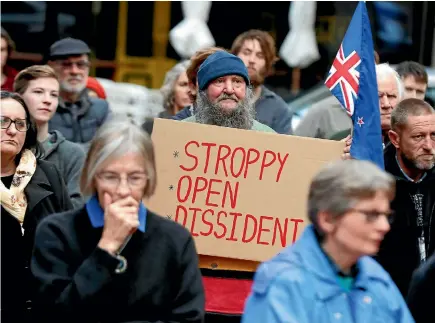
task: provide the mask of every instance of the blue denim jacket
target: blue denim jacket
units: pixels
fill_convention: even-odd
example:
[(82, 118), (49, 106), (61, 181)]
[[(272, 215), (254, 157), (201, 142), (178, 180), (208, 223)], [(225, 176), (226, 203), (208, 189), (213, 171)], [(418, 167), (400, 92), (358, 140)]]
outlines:
[(353, 323), (415, 323), (402, 296), (386, 271), (371, 257), (362, 257), (357, 261), (358, 273), (351, 289), (347, 294), (339, 284), (335, 271), (322, 251), (316, 237), (312, 226), (308, 226), (299, 240), (293, 245), (288, 247), (272, 259), (262, 264), (255, 275), (252, 291), (246, 303), (242, 323), (266, 323), (328, 323), (332, 322)]

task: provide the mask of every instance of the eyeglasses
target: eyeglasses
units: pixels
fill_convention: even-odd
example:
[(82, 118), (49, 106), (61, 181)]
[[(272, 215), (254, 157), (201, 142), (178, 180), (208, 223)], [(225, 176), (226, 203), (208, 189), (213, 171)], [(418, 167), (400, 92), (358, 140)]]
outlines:
[(360, 213), (365, 215), (367, 222), (372, 223), (376, 222), (381, 216), (385, 216), (391, 225), (394, 221), (395, 212), (391, 210), (387, 212), (382, 212), (372, 211), (357, 209), (352, 208), (348, 210)]
[(127, 183), (130, 188), (136, 188), (141, 187), (145, 185), (148, 179), (147, 175), (143, 173), (137, 173), (125, 176), (122, 176), (118, 174), (110, 172), (103, 172), (97, 175), (97, 177), (106, 185), (112, 188), (118, 188), (122, 180), (126, 177), (126, 179)]
[(69, 61), (58, 61), (58, 64), (64, 69), (70, 69), (74, 66), (72, 65), (76, 65), (78, 69), (83, 70), (87, 69), (90, 65), (90, 62), (84, 61), (73, 62)]
[(9, 128), (13, 122), (15, 125), (16, 130), (20, 132), (25, 132), (30, 128), (30, 124), (28, 123), (26, 119), (18, 119), (12, 120), (11, 118), (7, 117), (1, 117), (1, 129), (9, 129)]

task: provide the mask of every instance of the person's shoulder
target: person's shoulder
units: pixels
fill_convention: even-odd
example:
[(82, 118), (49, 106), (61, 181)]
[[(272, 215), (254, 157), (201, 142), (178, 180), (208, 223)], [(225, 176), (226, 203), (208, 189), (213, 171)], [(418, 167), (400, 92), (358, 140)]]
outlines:
[(53, 232), (59, 233), (61, 232), (65, 233), (73, 229), (76, 225), (75, 224), (79, 216), (86, 212), (85, 206), (71, 210), (55, 213), (48, 216), (42, 219), (38, 226), (37, 230), (41, 232), (47, 233), (47, 230)]
[(250, 130), (254, 130), (264, 132), (276, 133), (276, 131), (271, 128), (270, 127), (255, 120), (254, 119), (252, 129)]
[(352, 133), (350, 128), (347, 129), (341, 130), (331, 135), (328, 139), (331, 140), (339, 141), (344, 139), (345, 138)]
[(264, 86), (263, 87), (263, 94), (265, 98), (271, 99), (275, 101), (275, 103), (272, 107), (278, 110), (287, 110), (291, 112), (291, 110), (288, 105), (281, 96), (277, 94), (271, 90)]
[(70, 140), (64, 140), (59, 144), (59, 148), (58, 149), (68, 153), (72, 155), (69, 156), (73, 158), (73, 159), (77, 159), (78, 155), (80, 157), (84, 157), (85, 155), (85, 151), (81, 145), (77, 143), (69, 141)]
[(185, 122), (196, 122), (196, 119), (194, 115), (191, 116), (186, 118), (180, 121)]
[(368, 278), (368, 279), (371, 284), (375, 284), (382, 287), (382, 289), (389, 290), (396, 288), (395, 284), (388, 272), (373, 258), (369, 256), (362, 256), (358, 262), (358, 266), (363, 275)]
[(60, 173), (59, 170), (54, 162), (48, 160), (42, 159), (37, 159), (37, 169), (41, 170), (47, 177), (54, 176), (56, 176)]
[(270, 289), (272, 287), (276, 285), (284, 285), (289, 286), (304, 285), (306, 280), (306, 273), (301, 262), (297, 258), (297, 254), (293, 252), (292, 246), (290, 246), (274, 257), (272, 259), (261, 264), (258, 268), (254, 278), (253, 291), (258, 294), (266, 294)]
[(88, 98), (91, 103), (92, 104), (108, 106), (108, 104), (107, 100), (101, 99), (102, 98), (90, 97), (88, 95)]
[(109, 111), (109, 105), (107, 101), (99, 98), (89, 97), (89, 100), (91, 108), (98, 112), (103, 114), (107, 114)]

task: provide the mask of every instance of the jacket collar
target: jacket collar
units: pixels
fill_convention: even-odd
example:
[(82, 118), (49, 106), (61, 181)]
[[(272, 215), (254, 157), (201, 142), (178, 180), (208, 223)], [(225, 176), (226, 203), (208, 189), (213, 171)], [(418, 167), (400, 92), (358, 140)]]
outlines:
[[(104, 226), (104, 211), (101, 206), (98, 200), (97, 196), (94, 195), (86, 204), (86, 209), (91, 223), (94, 228), (100, 228)], [(147, 210), (141, 201), (139, 208), (138, 217), (139, 215), (139, 227), (138, 229), (144, 233), (146, 228)]]
[[(319, 283), (315, 282), (315, 286), (318, 296), (321, 300), (327, 300), (344, 292), (337, 281), (337, 274), (327, 257), (321, 248), (316, 237), (313, 226), (309, 225), (294, 246), (286, 249), (282, 252), (283, 256), (288, 258), (289, 261), (300, 264), (313, 275), (318, 278)], [(388, 284), (388, 276), (372, 258), (364, 256), (357, 261), (358, 274), (354, 283), (355, 288), (366, 290), (368, 288), (370, 280), (380, 280)]]
[(31, 212), (35, 207), (39, 203), (48, 196), (54, 193), (53, 188), (44, 171), (37, 164), (37, 166), (31, 180), (25, 189), (27, 198), (28, 205), (27, 208), (27, 212)]
[(84, 89), (81, 93), (79, 97), (78, 101), (70, 103), (71, 102), (65, 102), (60, 96), (59, 99), (58, 110), (61, 112), (70, 112), (70, 108), (69, 107), (74, 104), (74, 105), (78, 106), (77, 116), (81, 116), (85, 114), (89, 109), (92, 103), (90, 97), (89, 97), (87, 89)]

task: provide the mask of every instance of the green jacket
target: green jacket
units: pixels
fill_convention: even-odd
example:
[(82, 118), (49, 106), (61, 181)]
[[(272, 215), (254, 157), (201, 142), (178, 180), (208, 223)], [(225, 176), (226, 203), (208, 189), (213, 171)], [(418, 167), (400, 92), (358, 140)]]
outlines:
[[(254, 121), (251, 130), (263, 132), (267, 132), (276, 133), (273, 129), (255, 120)], [(195, 116), (194, 115), (192, 116), (187, 118), (183, 120), (182, 121), (197, 123)]]

